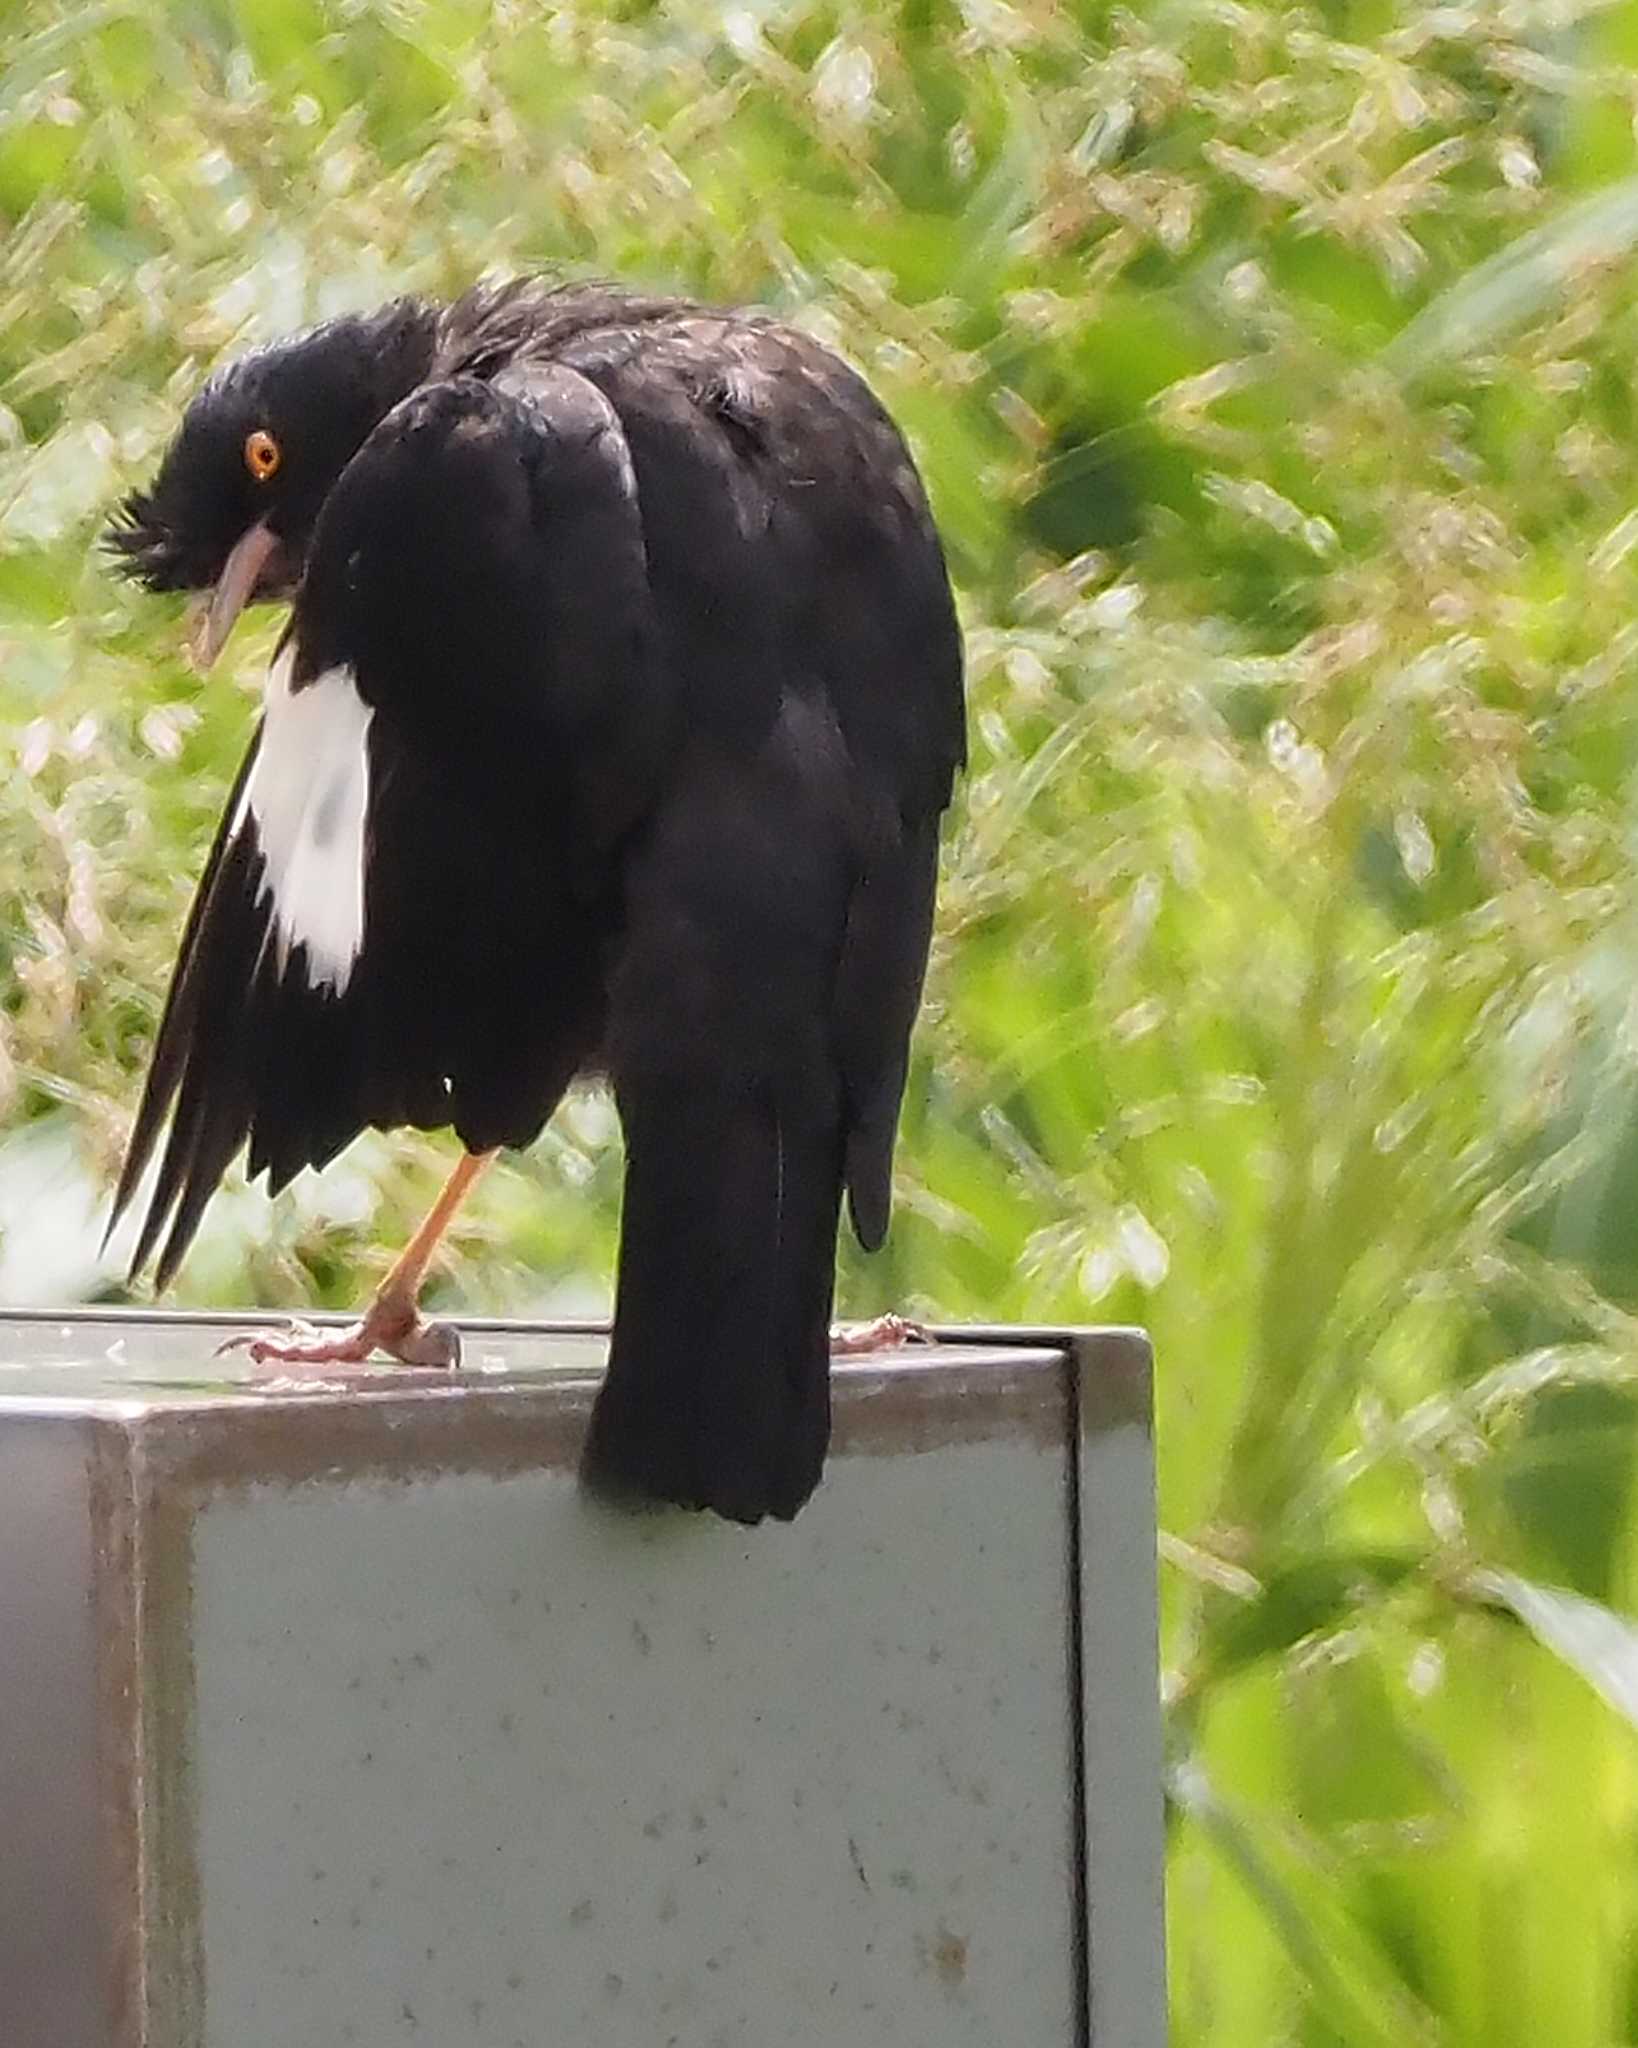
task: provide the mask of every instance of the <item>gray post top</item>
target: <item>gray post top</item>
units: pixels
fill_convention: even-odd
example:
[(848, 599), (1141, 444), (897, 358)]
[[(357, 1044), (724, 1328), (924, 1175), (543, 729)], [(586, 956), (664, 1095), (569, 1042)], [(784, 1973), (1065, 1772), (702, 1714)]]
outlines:
[(44, 2048), (254, 2048), (275, 2012), (285, 2038), (396, 2048), (408, 2030), (486, 2048), (552, 2035), (596, 2048), (669, 2038), (830, 2048), (844, 2040), (1156, 2048), (1164, 2041), (1163, 1850), (1149, 1348), (1136, 1330), (943, 1329), (937, 1343), (836, 1360), (834, 1453), (824, 1484), (794, 1524), (747, 1532), (705, 1517), (609, 1515), (579, 1495), (574, 1468), (608, 1345), (601, 1327), (464, 1321), (466, 1369), (263, 1376), (215, 1347), (248, 1318), (96, 1310), (0, 1315), (0, 1622), (0, 1725), (14, 1761), (6, 1822), (19, 1853), (0, 1860), (0, 2040)]
[[(584, 1416), (607, 1358), (606, 1324), (461, 1318), (467, 1356), (459, 1372), (420, 1371), (389, 1365), (292, 1373), (250, 1366), (241, 1352), (218, 1356), (218, 1345), (235, 1331), (278, 1324), (266, 1313), (203, 1313), (94, 1309), (0, 1311), (0, 1423), (30, 1416), (78, 1417), (136, 1428), (163, 1417), (221, 1431), (234, 1413), (304, 1415), (313, 1427), (327, 1411), (380, 1410), (383, 1421), (418, 1412), (469, 1412), (475, 1416), (551, 1410), (569, 1420)], [(923, 1409), (943, 1412), (957, 1439), (987, 1433), (1005, 1412), (1016, 1425), (1052, 1400), (1067, 1367), (1081, 1384), (1087, 1428), (1150, 1420), (1150, 1355), (1146, 1335), (1132, 1328), (942, 1327), (934, 1343), (836, 1359), (833, 1372), (839, 1448), (863, 1448), (878, 1435), (893, 1446), (895, 1418), (908, 1428)]]

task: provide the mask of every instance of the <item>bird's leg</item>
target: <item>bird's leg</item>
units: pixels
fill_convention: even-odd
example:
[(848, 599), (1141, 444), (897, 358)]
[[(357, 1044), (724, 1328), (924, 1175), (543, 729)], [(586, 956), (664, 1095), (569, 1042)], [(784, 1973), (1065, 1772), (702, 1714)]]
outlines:
[(298, 1324), (287, 1339), (252, 1332), (240, 1333), (219, 1347), (219, 1353), (241, 1348), (256, 1363), (298, 1367), (361, 1364), (379, 1350), (408, 1366), (450, 1368), (460, 1364), (460, 1335), (451, 1325), (427, 1322), (420, 1313), (418, 1299), (433, 1253), (466, 1193), (495, 1155), (491, 1152), (463, 1155), (418, 1229), (375, 1293), (362, 1318), (351, 1327), (329, 1332)]
[(879, 1315), (863, 1325), (833, 1325), (830, 1334), (831, 1355), (853, 1355), (900, 1347), (906, 1344), (932, 1344), (936, 1341), (931, 1332), (922, 1325), (891, 1312)]

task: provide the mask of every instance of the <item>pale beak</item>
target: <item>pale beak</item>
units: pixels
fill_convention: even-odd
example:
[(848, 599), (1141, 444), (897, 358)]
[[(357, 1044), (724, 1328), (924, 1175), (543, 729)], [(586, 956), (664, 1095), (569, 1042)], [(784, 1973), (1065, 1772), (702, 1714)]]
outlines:
[(241, 537), (228, 556), (202, 620), (192, 639), (192, 653), (201, 672), (213, 665), (245, 604), (251, 600), (264, 567), (280, 546), (279, 540), (265, 522), (256, 522)]

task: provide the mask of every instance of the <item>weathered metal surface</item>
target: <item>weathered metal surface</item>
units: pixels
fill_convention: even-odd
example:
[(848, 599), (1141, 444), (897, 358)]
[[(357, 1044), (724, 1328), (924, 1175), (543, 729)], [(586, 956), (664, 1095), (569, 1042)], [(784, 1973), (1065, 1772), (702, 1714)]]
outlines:
[(102, 1945), (84, 1907), (104, 1892), (98, 1807), (96, 1633), (87, 1591), (92, 1582), (89, 1426), (61, 1419), (22, 1434), (0, 1429), (0, 1882), (0, 2040), (75, 2043), (91, 2048), (106, 2038)]
[(1082, 1857), (1089, 1956), (1097, 1959), (1087, 1985), (1092, 2048), (1108, 2043), (1163, 2043), (1158, 1987), (1164, 1984), (1164, 1843), (1162, 1801), (1162, 1734), (1157, 1702), (1158, 1642), (1155, 1478), (1151, 1436), (1151, 1356), (1147, 1338), (1137, 1330), (1082, 1333), (1073, 1339), (1080, 1426), (1075, 1492), (1079, 1539), (1078, 1686), (1083, 1700), (1081, 1772), (1086, 1827)]
[(152, 1318), (0, 1321), (0, 1800), (0, 2039), (42, 2048), (375, 2048), (415, 2041), (497, 2048), (1006, 2043), (1148, 2048), (1164, 2039), (1159, 1942), (1159, 1807), (1147, 1350), (1135, 1333), (1006, 1333), (838, 1369), (836, 1454), (821, 1494), (793, 1527), (742, 1531), (683, 1514), (622, 1518), (581, 1501), (571, 1474), (604, 1343), (599, 1333), (475, 1328), (468, 1355), (486, 1371), (272, 1390), (217, 1377), (207, 1324)]

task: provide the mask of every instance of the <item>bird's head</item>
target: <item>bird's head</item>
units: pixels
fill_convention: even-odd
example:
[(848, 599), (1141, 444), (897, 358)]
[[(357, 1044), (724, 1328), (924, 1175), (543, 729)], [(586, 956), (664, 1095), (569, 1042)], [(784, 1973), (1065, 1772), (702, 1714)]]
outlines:
[(426, 375), (436, 344), (438, 309), (423, 301), (403, 298), (370, 315), (343, 318), (240, 358), (216, 372), (193, 398), (151, 484), (126, 498), (104, 538), (125, 572), (155, 591), (211, 592), (195, 645), (202, 665), (213, 661), (246, 603), (290, 595), (299, 579), (315, 523), (332, 485), (375, 425)]

